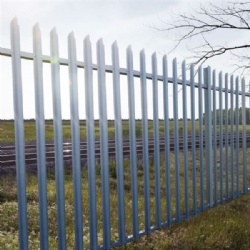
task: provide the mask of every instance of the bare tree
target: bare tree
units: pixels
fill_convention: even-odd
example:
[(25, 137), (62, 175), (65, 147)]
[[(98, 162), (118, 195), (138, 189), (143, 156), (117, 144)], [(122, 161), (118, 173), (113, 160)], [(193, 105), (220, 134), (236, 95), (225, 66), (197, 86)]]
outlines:
[[(175, 33), (176, 40), (176, 44), (173, 50), (177, 48), (180, 44), (189, 40), (188, 48), (194, 55), (194, 64), (202, 64), (211, 58), (219, 56), (226, 53), (230, 53), (236, 60), (234, 66), (235, 71), (240, 71), (244, 75), (250, 74), (250, 2), (235, 2), (231, 2), (223, 3), (219, 5), (212, 3), (199, 6), (198, 10), (192, 9), (192, 12), (188, 13), (176, 14), (172, 14), (169, 21), (162, 20), (164, 23), (164, 28), (157, 28), (158, 30), (170, 32), (169, 34)], [(241, 44), (232, 44), (232, 40), (228, 46), (228, 41), (223, 41), (224, 44), (216, 45), (214, 41), (214, 34), (221, 34), (217, 32), (226, 31), (233, 32), (236, 37), (241, 35)], [(192, 47), (192, 41), (198, 37), (201, 44)]]

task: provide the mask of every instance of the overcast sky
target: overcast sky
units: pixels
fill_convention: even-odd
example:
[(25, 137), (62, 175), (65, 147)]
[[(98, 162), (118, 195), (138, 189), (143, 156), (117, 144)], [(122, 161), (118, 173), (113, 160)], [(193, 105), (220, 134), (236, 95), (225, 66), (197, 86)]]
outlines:
[[(56, 27), (59, 36), (60, 56), (67, 58), (67, 37), (70, 32), (74, 31), (77, 44), (78, 60), (82, 60), (83, 56), (83, 50), (82, 45), (84, 37), (89, 35), (93, 44), (93, 59), (95, 62), (95, 43), (101, 37), (103, 38), (106, 50), (106, 60), (107, 64), (111, 64), (111, 57), (110, 48), (115, 39), (118, 43), (120, 54), (121, 66), (125, 67), (126, 63), (125, 58), (125, 51), (128, 45), (131, 45), (134, 53), (134, 65), (137, 70), (139, 67), (139, 53), (141, 49), (145, 48), (147, 59), (147, 70), (150, 71), (151, 64), (150, 57), (154, 51), (157, 53), (159, 64), (163, 55), (171, 50), (175, 43), (165, 32), (158, 31), (151, 26), (162, 27), (163, 23), (160, 21), (167, 19), (171, 12), (180, 12), (187, 11), (191, 8), (198, 7), (200, 3), (206, 1), (170, 0), (153, 0), (149, 1), (141, 0), (105, 0), (101, 1), (91, 0), (80, 0), (42, 1), (38, 0), (28, 1), (10, 1), (0, 0), (0, 47), (6, 48), (10, 48), (10, 23), (13, 18), (17, 17), (20, 29), (21, 41), (21, 51), (32, 51), (32, 29), (34, 24), (39, 23), (42, 32), (43, 54), (49, 55), (49, 33), (52, 28)], [(11, 59), (0, 56), (0, 96), (1, 100), (0, 111), (0, 118), (12, 118), (13, 113), (12, 96)], [(33, 68), (31, 62), (23, 62), (23, 72), (24, 98), (24, 111), (25, 118), (30, 118), (34, 117), (34, 107), (29, 103), (33, 103)], [(180, 62), (189, 55), (185, 43), (183, 45), (168, 55), (169, 61), (176, 57)], [(224, 72), (231, 70), (228, 64), (227, 56), (220, 60), (214, 60), (208, 63), (213, 67)], [(219, 42), (222, 38), (224, 41), (227, 35), (230, 42), (242, 39), (242, 37), (230, 34), (217, 35), (213, 38)], [(46, 101), (47, 109), (46, 114), (47, 118), (51, 116), (51, 97)], [(63, 110), (63, 114), (65, 118), (68, 116), (69, 108), (68, 107)], [(49, 83), (45, 90), (47, 95), (51, 95)], [(68, 95), (67, 91), (63, 94), (63, 100), (68, 101)], [(67, 79), (61, 79), (62, 85), (67, 87)], [(50, 81), (50, 76), (44, 76), (45, 82)], [(44, 70), (49, 70), (48, 64)], [(162, 69), (159, 65), (159, 73)], [(67, 68), (64, 73), (67, 74)], [(79, 77), (81, 80), (81, 73)]]

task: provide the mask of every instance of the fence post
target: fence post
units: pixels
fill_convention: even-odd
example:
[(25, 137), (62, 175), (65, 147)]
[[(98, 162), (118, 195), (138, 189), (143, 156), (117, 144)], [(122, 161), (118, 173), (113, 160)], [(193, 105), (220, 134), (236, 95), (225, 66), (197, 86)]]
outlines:
[(242, 82), (242, 136), (243, 140), (242, 144), (243, 152), (243, 193), (246, 194), (247, 192), (247, 156), (246, 149), (247, 151), (246, 138), (246, 98), (245, 93), (245, 80), (243, 77)]
[(183, 143), (184, 163), (184, 175), (185, 195), (185, 210), (186, 218), (189, 219), (189, 187), (188, 164), (188, 139), (187, 120), (187, 92), (186, 73), (186, 63), (187, 62), (183, 61), (182, 66), (182, 88), (183, 108)]
[(99, 106), (99, 116), (100, 138), (101, 162), (102, 190), (103, 202), (102, 200), (103, 220), (103, 245), (106, 250), (110, 248), (111, 226), (110, 228), (110, 199), (109, 176), (109, 166), (108, 143), (108, 131), (107, 108), (106, 92), (105, 61), (105, 51), (103, 41), (101, 38), (97, 43), (97, 60), (99, 68), (98, 73), (98, 84)]
[(112, 46), (112, 54), (113, 76), (113, 92), (114, 112), (115, 134), (116, 156), (116, 162), (117, 180), (119, 184), (117, 187), (118, 199), (118, 219), (119, 241), (121, 244), (125, 244), (126, 240), (125, 212), (124, 197), (124, 177), (123, 154), (123, 148), (122, 125), (121, 110), (120, 83), (120, 79), (119, 68), (120, 70), (119, 61), (119, 53), (117, 43), (118, 42), (114, 42)]
[(127, 66), (128, 72), (127, 76), (128, 82), (128, 97), (129, 119), (129, 130), (130, 152), (130, 163), (131, 179), (132, 199), (132, 203), (133, 233), (133, 237), (137, 239), (139, 237), (139, 233), (138, 210), (138, 193), (137, 170), (137, 158), (136, 151), (137, 153), (136, 140), (136, 136), (135, 109), (135, 102), (134, 87), (133, 64), (133, 55), (132, 50), (130, 45), (127, 49)]
[(210, 207), (214, 206), (213, 205), (213, 187), (212, 182), (213, 184), (212, 174), (213, 174), (211, 161), (212, 157), (212, 133), (211, 128), (212, 128), (211, 107), (211, 69), (212, 68), (208, 67), (204, 69), (204, 83), (206, 87), (204, 92), (205, 106), (205, 141), (206, 161), (206, 171), (207, 191), (207, 200), (209, 204)]
[(203, 114), (203, 105), (204, 107), (203, 100), (203, 93), (202, 82), (203, 84), (202, 77), (202, 67), (200, 66), (198, 70), (198, 81), (199, 85), (198, 89), (199, 97), (199, 135), (200, 153), (200, 197), (201, 205), (200, 205), (202, 212), (204, 209), (204, 174), (203, 176), (204, 170), (204, 158), (203, 160), (204, 153), (203, 146), (204, 148), (203, 131), (203, 118), (202, 120)]
[(94, 120), (94, 110), (93, 105), (94, 107), (93, 90), (93, 80), (92, 57), (92, 48), (89, 35), (84, 40), (84, 61), (86, 66), (85, 71), (85, 105), (86, 111), (87, 145), (87, 150), (88, 156), (87, 160), (88, 166), (88, 170), (89, 204), (89, 214), (90, 236), (90, 249), (97, 249), (98, 242), (97, 235), (97, 219), (96, 196), (96, 178), (95, 147), (95, 134), (94, 127), (95, 129)]
[(58, 249), (66, 250), (66, 232), (65, 209), (64, 174), (63, 146), (62, 127), (61, 99), (60, 88), (60, 64), (58, 59), (59, 57), (59, 51), (58, 36), (55, 28), (51, 30), (50, 37), (51, 62), (51, 75), (52, 89), (53, 111), (53, 115), (54, 137), (55, 165), (56, 183), (56, 192), (57, 212), (58, 234)]
[(155, 178), (155, 189), (156, 209), (156, 224), (157, 228), (161, 228), (161, 213), (160, 200), (161, 196), (160, 191), (160, 157), (159, 136), (159, 116), (158, 105), (158, 92), (157, 71), (157, 61), (156, 54), (155, 52), (152, 56), (152, 74), (153, 74), (152, 78), (152, 82), (153, 86), (152, 85), (153, 91), (153, 112), (154, 142), (154, 158)]
[(33, 29), (33, 36), (34, 66), (34, 76), (35, 98), (36, 122), (36, 133), (37, 161), (38, 178), (39, 202), (39, 214), (40, 236), (40, 248), (45, 250), (49, 249), (48, 240), (48, 222), (47, 199), (47, 183), (46, 160), (45, 130), (44, 105), (43, 73), (42, 51), (41, 34), (40, 29), (38, 24), (36, 24)]
[(13, 90), (14, 121), (15, 131), (15, 143), (16, 165), (17, 191), (18, 195), (18, 217), (19, 239), (20, 249), (28, 249), (28, 233), (27, 210), (26, 183), (25, 151), (24, 125), (23, 116), (23, 99), (21, 66), (20, 47), (20, 36), (18, 23), (16, 18), (11, 21), (11, 39), (12, 61)]
[(80, 139), (79, 114), (78, 91), (77, 59), (76, 54), (76, 46), (75, 37), (72, 31), (68, 36), (68, 46), (69, 66), (68, 68), (69, 72), (70, 86), (69, 84), (70, 99), (71, 131), (72, 153), (72, 166), (73, 172), (74, 206), (75, 228), (75, 249), (83, 249), (83, 231), (82, 206), (81, 169), (80, 143)]
[(217, 205), (218, 201), (218, 193), (217, 188), (218, 184), (217, 175), (217, 122), (219, 122), (219, 119), (217, 119), (216, 107), (217, 103), (216, 92), (216, 72), (217, 71), (213, 70), (212, 77), (212, 83), (213, 89), (212, 94), (213, 92), (213, 97), (212, 110), (213, 108), (212, 115), (212, 122), (213, 126), (212, 131), (213, 145), (212, 143), (213, 157), (213, 167), (214, 173), (213, 171), (214, 184), (213, 188), (214, 196), (214, 205)]
[(174, 140), (175, 160), (175, 182), (176, 202), (176, 222), (180, 222), (181, 213), (180, 210), (180, 166), (179, 161), (180, 163), (179, 156), (179, 136), (178, 109), (178, 91), (177, 72), (177, 62), (176, 57), (173, 61), (173, 97), (174, 125)]
[(150, 195), (149, 174), (149, 155), (148, 134), (148, 109), (147, 90), (146, 71), (145, 52), (143, 49), (140, 53), (140, 60), (141, 82), (141, 99), (142, 121), (142, 126), (143, 154), (143, 160), (144, 182), (144, 200), (145, 222), (145, 231), (148, 235), (150, 232)]

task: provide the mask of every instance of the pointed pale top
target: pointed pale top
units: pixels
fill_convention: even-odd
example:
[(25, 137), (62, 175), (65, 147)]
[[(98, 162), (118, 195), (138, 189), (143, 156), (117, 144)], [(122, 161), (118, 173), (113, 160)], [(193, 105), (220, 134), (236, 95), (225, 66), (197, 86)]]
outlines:
[(84, 40), (84, 41), (89, 43), (90, 41), (90, 35), (87, 35)]
[(69, 39), (75, 39), (74, 33), (75, 32), (71, 31), (68, 36)]
[(50, 31), (50, 35), (53, 36), (57, 36), (57, 32), (55, 27)]
[(39, 23), (37, 22), (33, 27), (33, 29), (39, 29)]
[(130, 44), (127, 48), (127, 52), (128, 51), (132, 52), (132, 49)]
[(113, 49), (115, 47), (118, 47), (117, 41), (115, 40), (112, 45)]
[(18, 25), (17, 17), (15, 16), (11, 21), (11, 25)]
[(101, 44), (102, 46), (103, 42), (103, 38), (99, 38), (97, 42), (97, 44)]
[(156, 59), (156, 52), (155, 51), (152, 55), (152, 58)]
[(140, 52), (140, 54), (145, 54), (145, 49), (142, 49)]
[(10, 24), (10, 27), (13, 32), (14, 30), (16, 34), (17, 31), (19, 34), (19, 27), (17, 19), (17, 17), (13, 18)]
[(183, 60), (182, 65), (182, 66), (186, 66), (186, 60)]
[(75, 32), (71, 31), (68, 36), (68, 45), (71, 50), (72, 48), (74, 52), (76, 49), (76, 45), (74, 33)]
[(166, 70), (167, 72), (168, 68), (168, 62), (167, 55), (165, 54), (162, 59), (164, 70), (165, 71)]
[(33, 27), (33, 33), (35, 33), (40, 34), (40, 30), (39, 23), (36, 23)]

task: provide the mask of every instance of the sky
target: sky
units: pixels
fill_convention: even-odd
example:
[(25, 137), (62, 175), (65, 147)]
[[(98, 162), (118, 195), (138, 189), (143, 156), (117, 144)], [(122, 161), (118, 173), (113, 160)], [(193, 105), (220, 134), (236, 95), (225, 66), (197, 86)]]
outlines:
[[(175, 44), (174, 37), (170, 37), (166, 32), (156, 30), (154, 27), (165, 27), (162, 21), (169, 17), (172, 12), (182, 12), (198, 6), (206, 1), (170, 0), (102, 0), (80, 0), (42, 1), (38, 0), (24, 1), (0, 0), (0, 48), (10, 48), (10, 22), (16, 16), (20, 27), (21, 47), (22, 51), (32, 52), (32, 29), (35, 24), (39, 23), (42, 35), (43, 54), (50, 55), (50, 42), (49, 34), (51, 29), (56, 27), (59, 39), (59, 56), (66, 59), (68, 55), (67, 44), (67, 36), (72, 30), (75, 34), (77, 47), (77, 60), (83, 60), (83, 40), (88, 34), (92, 42), (93, 56), (93, 62), (96, 62), (96, 43), (99, 38), (103, 38), (105, 46), (106, 64), (111, 65), (111, 44), (117, 40), (120, 56), (120, 67), (126, 67), (126, 48), (131, 45), (134, 57), (134, 68), (139, 70), (139, 54), (141, 50), (145, 49), (147, 65), (147, 71), (151, 73), (151, 55), (156, 51), (159, 68), (159, 74), (161, 74), (161, 61), (164, 54), (168, 55), (169, 63), (174, 58), (178, 59), (179, 64), (190, 55), (187, 49), (188, 44), (184, 44), (170, 53)], [(11, 58), (0, 56), (0, 119), (13, 119)], [(33, 63), (22, 60), (22, 72), (24, 108), (24, 119), (35, 118), (33, 76)], [(52, 118), (51, 82), (50, 77), (50, 68), (47, 63), (44, 67), (45, 118)], [(61, 67), (61, 78), (62, 114), (64, 119), (69, 118), (68, 76), (66, 67)], [(208, 63), (213, 68), (227, 72), (231, 71), (227, 56), (221, 58), (212, 60)], [(83, 72), (79, 71), (79, 95), (80, 117), (84, 119), (84, 88), (82, 83), (84, 79)], [(122, 77), (121, 81), (122, 89), (122, 109), (123, 117), (126, 118), (128, 113), (126, 78)], [(241, 41), (242, 37), (227, 33), (225, 34), (215, 34), (214, 40), (219, 42), (226, 37), (230, 41)], [(112, 118), (112, 93), (111, 76), (107, 76), (107, 89), (111, 91), (107, 93), (109, 104), (109, 118)], [(136, 116), (140, 119), (140, 105), (139, 88), (140, 82), (137, 78), (135, 82), (136, 100)], [(95, 102), (95, 117), (98, 118), (98, 104)], [(152, 110), (149, 106), (149, 116), (152, 116)], [(152, 90), (148, 87), (149, 99)], [(163, 99), (159, 97), (160, 107)], [(159, 116), (163, 115), (162, 109)]]

